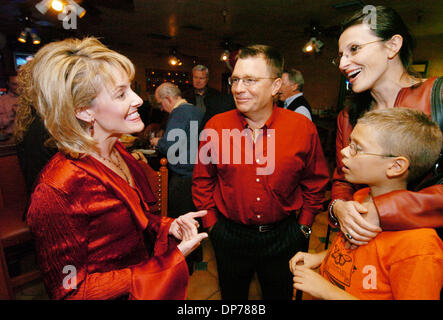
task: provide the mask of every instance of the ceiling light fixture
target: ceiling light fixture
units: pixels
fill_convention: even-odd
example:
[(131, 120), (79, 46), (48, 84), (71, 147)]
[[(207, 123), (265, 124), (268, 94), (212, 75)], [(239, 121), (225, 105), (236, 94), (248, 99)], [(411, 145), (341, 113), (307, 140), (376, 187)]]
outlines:
[(171, 55), (169, 58), (168, 63), (172, 66), (182, 66), (183, 64), (181, 60), (174, 55)]
[(22, 43), (26, 43), (27, 39), (26, 40), (27, 36), (27, 31), (25, 30), (23, 30), (18, 37), (17, 40)]
[(172, 49), (172, 50), (169, 57), (168, 62), (171, 66), (182, 66), (183, 64), (180, 58), (178, 58), (177, 51), (176, 49)]
[(83, 18), (86, 13), (86, 10), (77, 3), (76, 1), (72, 0), (43, 0), (36, 4), (35, 6), (41, 14), (45, 14), (50, 8), (57, 12), (64, 12), (67, 5), (70, 5), (74, 7), (75, 13), (79, 18)]
[(33, 44), (37, 45), (41, 43), (41, 40), (37, 33), (35, 29), (32, 29), (28, 27), (24, 28), (18, 37), (17, 40), (22, 43), (26, 43), (27, 41), (27, 37), (28, 33), (31, 37), (32, 41)]
[(73, 6), (75, 7), (75, 11), (77, 15), (79, 18), (83, 18), (86, 13), (86, 10), (75, 2), (76, 1), (70, 0), (69, 1), (69, 3)]
[(178, 60), (175, 56), (171, 56), (169, 59), (169, 64), (173, 66), (177, 65), (178, 64)]
[(51, 5), (52, 9), (58, 12), (62, 12), (64, 11), (65, 3), (63, 1), (57, 0), (53, 0), (51, 3)]
[(324, 44), (323, 42), (319, 40), (315, 37), (311, 37), (309, 41), (306, 43), (302, 49), (303, 52), (306, 53), (310, 53), (314, 52), (314, 51), (318, 53), (323, 46)]
[(36, 32), (32, 31), (31, 33), (32, 43), (35, 45), (37, 45), (41, 43), (41, 39), (40, 38)]
[(228, 61), (230, 53), (228, 50), (226, 50), (221, 54), (220, 59), (220, 60), (225, 62)]
[(43, 0), (41, 1), (34, 6), (37, 8), (37, 9), (41, 14), (45, 14), (49, 9), (51, 6), (51, 0)]

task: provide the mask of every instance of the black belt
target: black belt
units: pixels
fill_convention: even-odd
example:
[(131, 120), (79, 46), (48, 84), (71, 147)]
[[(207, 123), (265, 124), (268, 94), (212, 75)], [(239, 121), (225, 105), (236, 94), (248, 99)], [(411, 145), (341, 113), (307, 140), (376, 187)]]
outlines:
[(272, 230), (277, 228), (280, 225), (285, 222), (288, 222), (290, 218), (294, 217), (295, 219), (296, 215), (292, 215), (277, 222), (271, 224), (257, 225), (247, 225), (240, 223), (234, 221), (226, 218), (223, 214), (220, 214), (220, 216), (229, 222), (240, 227), (241, 227), (253, 230), (260, 232), (268, 232)]
[(280, 223), (281, 222), (278, 222), (273, 224), (259, 225), (253, 225), (247, 226), (247, 227), (255, 229), (259, 232), (267, 232), (272, 230), (276, 228)]

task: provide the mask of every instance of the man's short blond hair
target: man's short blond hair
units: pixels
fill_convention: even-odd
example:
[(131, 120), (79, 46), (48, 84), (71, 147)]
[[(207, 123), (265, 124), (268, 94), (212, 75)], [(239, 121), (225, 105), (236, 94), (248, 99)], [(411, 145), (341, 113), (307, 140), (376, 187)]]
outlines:
[(356, 123), (373, 127), (377, 134), (376, 138), (378, 143), (386, 154), (406, 157), (410, 163), (409, 169), (408, 182), (413, 181), (423, 176), (436, 162), (442, 149), (443, 140), (441, 131), (437, 123), (431, 120), (427, 115), (420, 111), (404, 108), (390, 108), (370, 111), (364, 114)]
[(81, 108), (89, 107), (102, 88), (116, 85), (114, 75), (116, 70), (126, 73), (131, 82), (134, 78), (135, 70), (131, 61), (126, 57), (106, 47), (96, 38), (90, 37), (82, 40), (78, 39), (68, 39), (47, 44), (37, 52), (32, 62), (31, 83), (33, 98), (34, 106), (42, 118), (47, 129), (61, 151), (75, 156), (79, 154), (87, 154), (91, 151), (96, 149), (96, 142), (91, 136), (89, 130), (90, 124), (77, 119), (76, 114)]
[(284, 59), (280, 52), (274, 48), (270, 46), (257, 44), (258, 45), (253, 45), (241, 48), (238, 53), (237, 56), (238, 59), (244, 59), (252, 57), (263, 57), (265, 60), (269, 69), (271, 75), (280, 78), (282, 74), (284, 66)]

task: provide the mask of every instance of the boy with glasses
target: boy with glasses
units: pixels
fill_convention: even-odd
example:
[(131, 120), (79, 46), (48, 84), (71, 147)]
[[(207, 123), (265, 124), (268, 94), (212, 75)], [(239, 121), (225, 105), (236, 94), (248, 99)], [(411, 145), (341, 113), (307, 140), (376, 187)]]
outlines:
[[(290, 261), (290, 268), (294, 275), (294, 288), (308, 293), (317, 298), (334, 300), (355, 299), (397, 300), (402, 299), (439, 299), (443, 281), (443, 244), (433, 228), (421, 228), (402, 231), (384, 231), (380, 233), (366, 245), (352, 249), (345, 236), (352, 240), (352, 234), (338, 233), (329, 250), (314, 254), (299, 251)], [(372, 110), (360, 118), (352, 132), (349, 146), (342, 150), (345, 178), (352, 183), (366, 184), (369, 188), (361, 189), (354, 194), (354, 200), (359, 202), (364, 206), (368, 205), (373, 197), (406, 189), (408, 181), (413, 180), (427, 172), (438, 158), (442, 144), (442, 134), (439, 126), (420, 111), (403, 108)], [(375, 225), (380, 225), (379, 218), (376, 212), (369, 210), (365, 218)], [(319, 274), (311, 270), (321, 265)]]

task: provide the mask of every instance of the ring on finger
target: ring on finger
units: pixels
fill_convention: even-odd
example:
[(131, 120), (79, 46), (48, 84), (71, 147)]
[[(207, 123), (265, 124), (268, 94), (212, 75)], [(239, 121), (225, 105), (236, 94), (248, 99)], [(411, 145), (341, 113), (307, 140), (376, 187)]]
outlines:
[(346, 237), (350, 240), (354, 238), (348, 233), (344, 234), (346, 235)]

